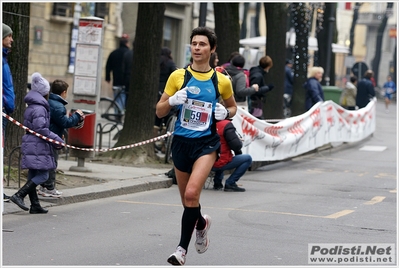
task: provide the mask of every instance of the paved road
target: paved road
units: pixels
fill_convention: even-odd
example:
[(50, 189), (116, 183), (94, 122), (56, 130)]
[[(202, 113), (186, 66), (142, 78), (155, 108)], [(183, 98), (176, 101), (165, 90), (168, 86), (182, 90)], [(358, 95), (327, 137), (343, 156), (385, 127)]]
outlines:
[[(343, 145), (329, 150), (262, 167), (245, 175), (239, 182), (248, 190), (243, 193), (230, 193), (205, 189), (201, 197), (202, 212), (210, 215), (214, 221), (209, 234), (211, 243), (207, 252), (201, 255), (196, 253), (192, 241), (187, 257), (187, 265), (201, 266), (210, 265), (268, 266), (287, 265), (308, 265), (308, 243), (396, 243), (397, 239), (397, 122), (395, 113), (385, 114), (382, 102), (377, 105), (377, 129), (373, 136), (361, 142)], [(3, 232), (3, 265), (66, 265), (115, 266), (150, 265), (165, 266), (167, 257), (174, 251), (179, 239), (182, 208), (180, 204), (177, 187), (173, 187), (66, 205), (52, 207), (48, 215), (32, 215), (22, 212), (3, 216), (3, 228), (13, 232)]]

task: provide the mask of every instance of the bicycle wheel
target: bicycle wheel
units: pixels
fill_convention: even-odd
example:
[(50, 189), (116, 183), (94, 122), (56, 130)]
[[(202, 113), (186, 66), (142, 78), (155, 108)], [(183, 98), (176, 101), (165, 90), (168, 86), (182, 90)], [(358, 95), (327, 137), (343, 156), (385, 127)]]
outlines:
[[(172, 135), (166, 138), (165, 153), (165, 164), (170, 163), (170, 161), (172, 158), (171, 146), (173, 137), (173, 133)], [(175, 127), (176, 119), (177, 121), (177, 117), (176, 115), (172, 115), (168, 120), (166, 126), (166, 131), (169, 132), (173, 132)]]
[(119, 105), (113, 100), (109, 98), (105, 97), (101, 97), (100, 100), (98, 107), (98, 113), (100, 114), (101, 118), (103, 118), (112, 122), (119, 123), (124, 123), (122, 122), (123, 116), (123, 112)]

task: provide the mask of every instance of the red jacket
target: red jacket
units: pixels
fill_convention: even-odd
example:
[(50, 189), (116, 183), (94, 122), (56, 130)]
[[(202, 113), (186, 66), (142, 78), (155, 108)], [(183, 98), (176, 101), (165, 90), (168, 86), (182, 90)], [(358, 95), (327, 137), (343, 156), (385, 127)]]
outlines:
[(225, 165), (231, 161), (234, 156), (232, 152), (233, 150), (236, 155), (241, 153), (242, 143), (239, 137), (237, 136), (235, 127), (230, 120), (222, 120), (217, 122), (217, 132), (220, 137), (221, 146), (220, 151), (219, 159), (215, 162), (214, 167), (219, 168)]

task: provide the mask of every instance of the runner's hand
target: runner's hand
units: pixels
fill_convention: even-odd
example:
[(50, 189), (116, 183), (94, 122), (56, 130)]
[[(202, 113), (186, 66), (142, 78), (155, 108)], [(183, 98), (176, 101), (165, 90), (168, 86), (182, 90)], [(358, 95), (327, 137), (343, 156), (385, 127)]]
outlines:
[(173, 106), (180, 105), (186, 102), (187, 98), (187, 87), (184, 88), (178, 91), (172, 96), (168, 99), (170, 106)]
[(218, 103), (216, 103), (215, 114), (215, 119), (218, 120), (222, 120), (226, 119), (227, 114), (227, 110), (222, 104)]

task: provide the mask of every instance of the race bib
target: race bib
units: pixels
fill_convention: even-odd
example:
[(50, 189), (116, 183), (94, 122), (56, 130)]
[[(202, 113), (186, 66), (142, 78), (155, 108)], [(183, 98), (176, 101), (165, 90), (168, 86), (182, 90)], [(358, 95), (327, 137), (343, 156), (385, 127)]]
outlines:
[(182, 110), (180, 119), (181, 127), (189, 130), (204, 131), (209, 128), (212, 112), (212, 102), (206, 102), (193, 99), (188, 99), (187, 102), (182, 105)]

